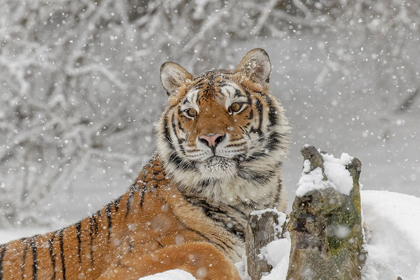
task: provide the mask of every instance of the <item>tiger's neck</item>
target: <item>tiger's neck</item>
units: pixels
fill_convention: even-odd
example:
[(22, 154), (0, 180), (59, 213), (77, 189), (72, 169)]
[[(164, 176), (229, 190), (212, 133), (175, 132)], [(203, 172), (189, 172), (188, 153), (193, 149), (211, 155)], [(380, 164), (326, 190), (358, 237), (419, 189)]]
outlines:
[(168, 159), (164, 160), (165, 171), (175, 183), (180, 192), (191, 199), (196, 198), (200, 201), (204, 201), (211, 206), (216, 206), (233, 207), (241, 212), (246, 216), (253, 210), (260, 210), (268, 208), (276, 208), (281, 211), (285, 211), (286, 207), (286, 193), (281, 183), (280, 176), (280, 167), (281, 163), (276, 161), (272, 157), (266, 162), (263, 161), (251, 164), (245, 164), (238, 166), (238, 171), (236, 175), (222, 180), (217, 179), (211, 180), (207, 179), (203, 180), (198, 171), (189, 166), (181, 168), (176, 166)]

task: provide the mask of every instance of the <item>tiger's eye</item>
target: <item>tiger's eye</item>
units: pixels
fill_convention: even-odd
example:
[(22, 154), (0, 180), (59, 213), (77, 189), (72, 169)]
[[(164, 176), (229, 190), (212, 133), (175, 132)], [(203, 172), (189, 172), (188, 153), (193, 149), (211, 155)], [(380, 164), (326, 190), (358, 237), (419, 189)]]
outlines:
[(231, 105), (229, 109), (230, 109), (230, 112), (237, 112), (242, 108), (242, 104), (237, 102), (236, 102), (232, 104)]
[(185, 111), (188, 116), (192, 118), (195, 118), (197, 115), (197, 111), (195, 109), (191, 108)]

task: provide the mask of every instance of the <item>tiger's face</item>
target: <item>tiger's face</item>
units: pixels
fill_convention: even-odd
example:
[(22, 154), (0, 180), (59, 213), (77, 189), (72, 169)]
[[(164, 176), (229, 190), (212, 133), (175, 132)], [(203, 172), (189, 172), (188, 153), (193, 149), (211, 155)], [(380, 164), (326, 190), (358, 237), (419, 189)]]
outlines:
[(194, 77), (179, 65), (172, 63), (165, 63), (161, 69), (162, 84), (168, 93), (170, 105), (165, 111), (158, 126), (158, 152), (163, 158), (167, 171), (179, 184), (192, 185), (204, 188), (236, 181), (240, 179), (247, 181), (258, 180), (262, 185), (277, 175), (269, 170), (278, 168), (286, 153), (288, 141), (288, 125), (281, 106), (277, 99), (268, 93), (268, 78), (271, 71), (271, 65), (265, 51), (257, 49), (248, 53), (235, 70), (221, 70), (209, 71), (202, 75)]
[(252, 109), (252, 100), (249, 93), (238, 83), (230, 79), (227, 73), (211, 72), (195, 80), (189, 85), (185, 95), (176, 106), (174, 115), (177, 125), (174, 130), (179, 145), (180, 157), (189, 162), (194, 164), (204, 178), (213, 179), (220, 179), (236, 175), (239, 162), (248, 157), (253, 140), (250, 134), (250, 120)]

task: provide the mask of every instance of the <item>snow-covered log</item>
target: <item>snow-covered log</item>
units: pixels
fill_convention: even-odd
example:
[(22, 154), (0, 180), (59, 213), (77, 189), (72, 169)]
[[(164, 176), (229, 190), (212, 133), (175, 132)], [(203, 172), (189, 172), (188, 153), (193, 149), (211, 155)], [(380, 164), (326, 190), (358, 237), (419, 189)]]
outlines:
[(246, 232), (246, 243), (247, 265), (247, 271), (252, 280), (260, 280), (262, 276), (269, 273), (273, 267), (268, 262), (262, 251), (264, 247), (275, 239), (284, 238), (285, 222), (285, 215), (273, 209), (266, 209), (268, 210), (253, 211), (250, 216)]
[(287, 279), (361, 279), (361, 269), (365, 261), (367, 252), (363, 248), (363, 238), (361, 211), (360, 190), (358, 181), (361, 170), (361, 162), (357, 159), (344, 154), (338, 159), (330, 155), (318, 152), (314, 146), (302, 148), (301, 153), (304, 158), (304, 168), (288, 225), (291, 239), (291, 251)]

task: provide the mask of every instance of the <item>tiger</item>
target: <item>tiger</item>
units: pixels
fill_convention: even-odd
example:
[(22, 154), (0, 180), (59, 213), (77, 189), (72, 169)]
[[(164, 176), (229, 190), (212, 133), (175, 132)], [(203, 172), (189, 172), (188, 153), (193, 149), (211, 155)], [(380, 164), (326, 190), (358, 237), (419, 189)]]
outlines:
[(269, 93), (269, 78), (272, 66), (268, 55), (263, 49), (253, 49), (245, 55), (235, 69), (220, 69), (207, 71), (197, 76), (193, 76), (177, 63), (165, 62), (160, 69), (161, 84), (168, 95), (168, 104), (156, 126), (157, 148), (151, 159), (142, 169), (138, 177), (125, 194), (110, 202), (92, 215), (65, 228), (41, 235), (24, 238), (0, 245), (0, 279), (64, 279), (134, 279), (174, 269), (180, 269), (190, 273), (197, 279), (241, 279), (235, 263), (241, 260), (245, 249), (245, 234), (249, 213), (255, 210), (274, 208), (284, 212), (286, 208), (286, 192), (280, 179), (280, 170), (288, 152), (290, 125), (279, 100)]

